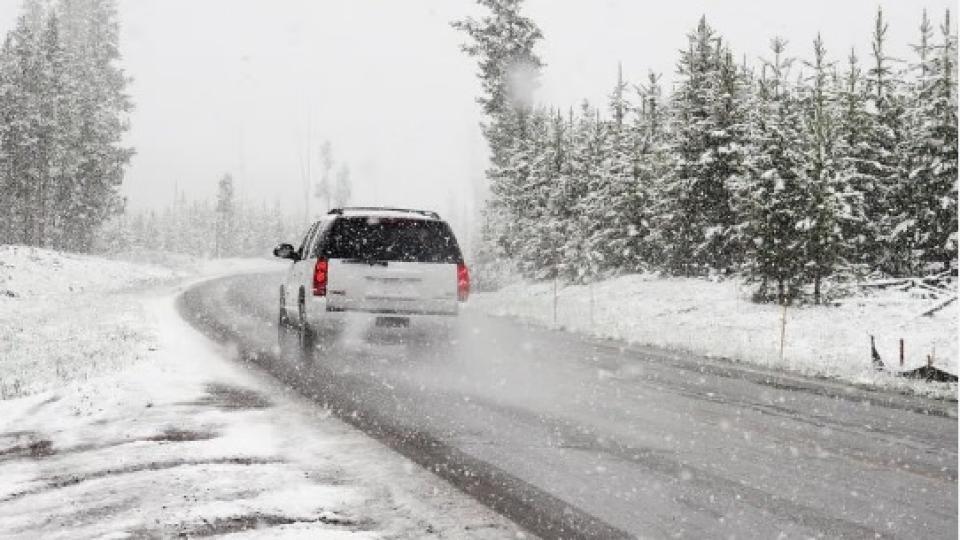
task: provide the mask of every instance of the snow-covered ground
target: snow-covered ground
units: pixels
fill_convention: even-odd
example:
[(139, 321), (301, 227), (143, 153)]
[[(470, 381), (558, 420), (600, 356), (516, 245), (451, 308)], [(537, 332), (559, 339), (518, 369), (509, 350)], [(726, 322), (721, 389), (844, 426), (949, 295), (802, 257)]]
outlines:
[(155, 346), (156, 336), (145, 322), (143, 310), (136, 291), (174, 282), (184, 276), (167, 268), (116, 261), (20, 246), (0, 246), (0, 399), (19, 397), (134, 364)]
[(7, 390), (0, 404), (0, 538), (102, 538), (200, 536), (215, 534), (313, 538), (370, 537), (417, 538), (427, 536), (500, 538), (521, 535), (516, 526), (318, 408), (262, 374), (230, 361), (231, 350), (213, 344), (182, 321), (174, 310), (174, 296), (184, 282), (219, 273), (278, 268), (274, 261), (232, 261), (198, 264), (190, 271), (64, 254), (30, 248), (0, 246), (0, 373)]
[(0, 245), (0, 400), (23, 396), (101, 373), (129, 366), (144, 358), (147, 352), (156, 347), (155, 329), (146, 322), (142, 302), (143, 290), (181, 283), (186, 280), (246, 270), (278, 268), (276, 261), (248, 259), (227, 259), (209, 260), (155, 253), (146, 257), (155, 264), (129, 261), (140, 260), (139, 256), (130, 255), (128, 260), (115, 260), (20, 246)]
[[(905, 339), (905, 370), (925, 365), (929, 353), (936, 367), (956, 374), (958, 353), (958, 307), (956, 302), (930, 317), (918, 316), (937, 303), (914, 294), (883, 291), (846, 300), (839, 306), (792, 307), (787, 310), (782, 360), (780, 347), (783, 312), (779, 306), (751, 303), (748, 289), (736, 280), (714, 282), (700, 279), (666, 278), (650, 275), (627, 275), (586, 286), (561, 287), (558, 292), (556, 324), (560, 327), (588, 335), (736, 360), (773, 368), (787, 369), (810, 375), (832, 377), (855, 383), (956, 399), (957, 384), (928, 383), (909, 380), (871, 369), (870, 334), (875, 336), (877, 350), (888, 367), (899, 371), (899, 339)], [(492, 293), (476, 294), (471, 301), (471, 308), (546, 325), (554, 325), (554, 283), (517, 283)]]

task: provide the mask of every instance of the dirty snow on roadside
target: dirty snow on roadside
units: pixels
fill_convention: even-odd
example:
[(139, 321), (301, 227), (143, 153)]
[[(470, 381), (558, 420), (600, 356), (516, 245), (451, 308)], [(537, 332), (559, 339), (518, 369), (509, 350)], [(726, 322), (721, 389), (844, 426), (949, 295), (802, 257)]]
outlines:
[[(155, 267), (20, 248), (0, 248), (7, 275), (3, 286), (17, 295), (0, 297), (5, 347), (0, 355), (0, 372), (20, 376), (19, 395), (0, 401), (0, 537), (27, 538), (163, 537), (226, 534), (235, 537), (371, 538), (386, 537), (418, 538), (426, 536), (498, 538), (524, 536), (515, 526), (422, 469), (330, 416), (328, 412), (297, 396), (265, 375), (229, 361), (231, 351), (209, 341), (180, 319), (174, 309), (177, 281), (202, 278)], [(27, 330), (10, 332), (8, 321), (26, 320), (47, 338), (39, 341)], [(246, 261), (231, 266), (248, 271), (279, 268), (270, 261)], [(209, 274), (229, 273), (229, 262), (205, 265)], [(47, 268), (62, 268), (71, 278), (51, 279)], [(61, 364), (52, 375), (47, 363)], [(62, 298), (73, 287), (77, 297)]]
[[(931, 317), (918, 316), (937, 303), (917, 295), (894, 291), (883, 291), (843, 301), (839, 306), (790, 307), (786, 312), (786, 324), (783, 328), (783, 310), (778, 306), (750, 302), (750, 291), (737, 280), (715, 282), (699, 279), (667, 278), (650, 275), (627, 275), (589, 285), (561, 287), (557, 295), (557, 326), (589, 335), (715, 357), (722, 357), (777, 369), (785, 369), (809, 375), (835, 377), (848, 382), (934, 396), (956, 399), (957, 385), (909, 380), (872, 369), (870, 335), (874, 335), (879, 354), (888, 367), (899, 370), (899, 338), (905, 340), (905, 370), (926, 364), (928, 354), (933, 355), (935, 367), (957, 374), (958, 349), (957, 332), (958, 308), (956, 301)], [(471, 308), (497, 315), (514, 317), (544, 325), (554, 325), (554, 284), (550, 282), (513, 284), (493, 293), (476, 294), (471, 301)], [(784, 345), (782, 360), (780, 346), (782, 327)]]

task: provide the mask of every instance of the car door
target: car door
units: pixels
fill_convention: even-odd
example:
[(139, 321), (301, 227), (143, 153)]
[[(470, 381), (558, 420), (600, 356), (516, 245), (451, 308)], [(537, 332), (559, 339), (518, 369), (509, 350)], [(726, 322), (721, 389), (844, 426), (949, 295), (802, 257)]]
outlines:
[(315, 222), (307, 231), (297, 251), (298, 260), (294, 261), (287, 272), (284, 288), (285, 297), (285, 301), (291, 317), (296, 317), (300, 289), (304, 284), (304, 268), (311, 266), (308, 261), (304, 257), (308, 250), (308, 246), (318, 227), (319, 222)]

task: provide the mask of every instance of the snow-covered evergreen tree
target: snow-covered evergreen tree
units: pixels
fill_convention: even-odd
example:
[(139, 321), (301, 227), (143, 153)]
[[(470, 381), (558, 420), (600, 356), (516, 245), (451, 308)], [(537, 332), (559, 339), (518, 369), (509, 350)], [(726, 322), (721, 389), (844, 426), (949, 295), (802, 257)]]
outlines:
[(898, 186), (895, 196), (897, 202), (894, 228), (892, 232), (893, 245), (903, 254), (903, 273), (917, 274), (927, 270), (949, 268), (957, 259), (957, 147), (956, 36), (952, 34), (948, 11), (941, 29), (941, 43), (933, 44), (933, 26), (924, 10), (920, 30), (920, 41), (914, 46), (918, 59), (912, 67), (914, 76), (907, 115), (909, 134), (905, 141), (906, 177)]
[(46, 69), (43, 51), (43, 8), (37, 0), (30, 0), (24, 3), (23, 11), (17, 19), (14, 29), (7, 35), (2, 54), (3, 79), (2, 100), (4, 123), (2, 146), (4, 199), (10, 201), (4, 205), (8, 214), (0, 217), (0, 221), (5, 221), (10, 242), (40, 245), (37, 223), (42, 206), (38, 195), (43, 192), (47, 177), (45, 158), (47, 150), (42, 148), (42, 138), (48, 127), (48, 120), (44, 114), (46, 107), (43, 101)]
[(472, 43), (463, 45), (464, 52), (478, 60), (479, 72), (483, 93), (478, 100), (488, 118), (484, 126), (484, 132), (490, 142), (493, 164), (503, 166), (508, 156), (503, 153), (513, 146), (514, 139), (523, 136), (527, 119), (533, 110), (533, 92), (538, 84), (540, 68), (544, 65), (534, 51), (535, 44), (543, 37), (541, 31), (533, 21), (521, 14), (522, 0), (476, 0), (490, 12), (479, 19), (470, 18), (452, 23), (453, 28), (463, 31), (472, 39)]
[(712, 270), (727, 271), (735, 266), (739, 250), (736, 246), (733, 228), (737, 220), (732, 203), (731, 188), (742, 170), (744, 126), (744, 89), (731, 55), (705, 20), (701, 19), (696, 30), (688, 36), (689, 48), (682, 52), (678, 67), (679, 83), (672, 100), (671, 167), (661, 195), (658, 221), (661, 243), (667, 251), (667, 270), (685, 275), (699, 275)]
[(894, 59), (886, 54), (886, 35), (888, 26), (883, 17), (882, 9), (878, 8), (871, 46), (871, 64), (864, 77), (867, 100), (867, 114), (869, 118), (864, 130), (865, 144), (859, 157), (861, 170), (868, 182), (862, 191), (864, 195), (865, 222), (868, 228), (865, 257), (868, 264), (872, 267), (895, 273), (902, 272), (905, 261), (909, 256), (895, 245), (894, 238), (897, 225), (895, 217), (903, 203), (897, 197), (902, 179), (906, 176), (903, 166), (906, 160), (903, 155), (904, 129), (905, 121), (903, 97), (899, 72)]
[(516, 208), (517, 224), (516, 235), (519, 270), (530, 277), (543, 278), (552, 276), (556, 269), (558, 250), (555, 233), (558, 223), (554, 215), (552, 202), (558, 185), (558, 152), (562, 152), (552, 130), (554, 126), (551, 113), (538, 109), (530, 118), (528, 135), (524, 149), (519, 155), (523, 155), (523, 161), (528, 167), (522, 186), (522, 197), (515, 199)]
[(566, 188), (568, 192), (565, 196), (572, 205), (572, 210), (566, 225), (567, 230), (564, 249), (564, 258), (561, 268), (562, 275), (567, 279), (577, 283), (587, 282), (597, 277), (601, 270), (603, 253), (595, 250), (590, 238), (596, 232), (596, 219), (603, 210), (605, 202), (601, 197), (602, 186), (607, 183), (609, 174), (604, 154), (606, 147), (607, 127), (600, 119), (598, 110), (585, 100), (581, 105), (579, 118), (574, 126), (571, 140), (570, 169), (567, 177)]
[(538, 186), (545, 176), (544, 165), (544, 154), (547, 143), (547, 120), (542, 111), (535, 111), (528, 117), (526, 137), (515, 139), (514, 145), (509, 154), (510, 158), (503, 168), (499, 169), (496, 183), (491, 186), (491, 194), (499, 201), (500, 219), (506, 219), (500, 225), (500, 235), (498, 239), (498, 245), (502, 252), (518, 262), (523, 273), (531, 275), (537, 270), (538, 264), (535, 253), (534, 226), (538, 217)]
[(453, 27), (467, 34), (471, 41), (461, 47), (464, 52), (477, 59), (481, 84), (483, 91), (478, 100), (486, 117), (481, 126), (490, 149), (490, 166), (486, 175), (489, 185), (491, 199), (482, 212), (481, 238), (475, 258), (481, 272), (487, 266), (500, 266), (499, 258), (511, 255), (503, 251), (508, 243), (504, 241), (516, 226), (507, 204), (497, 199), (497, 193), (514, 191), (515, 187), (507, 185), (517, 176), (511, 173), (523, 158), (514, 154), (523, 150), (528, 131), (528, 123), (534, 113), (533, 92), (537, 86), (543, 63), (534, 51), (537, 42), (542, 39), (542, 33), (533, 21), (521, 13), (522, 0), (476, 0), (488, 12), (478, 19), (472, 17), (452, 23)]
[(113, 0), (61, 0), (49, 8), (37, 0), (27, 0), (14, 28), (7, 36), (0, 57), (0, 189), (6, 195), (0, 209), (2, 240), (82, 251), (89, 250), (97, 228), (119, 212), (124, 202), (118, 191), (124, 168), (133, 152), (121, 143), (130, 103), (124, 92), (127, 80), (119, 66), (119, 34)]
[(68, 70), (74, 82), (78, 117), (70, 132), (70, 148), (78, 154), (72, 188), (71, 204), (61, 218), (64, 241), (72, 249), (87, 250), (101, 222), (123, 210), (124, 201), (118, 191), (123, 179), (124, 169), (135, 152), (123, 144), (122, 138), (128, 127), (127, 116), (133, 107), (125, 91), (129, 80), (118, 64), (120, 58), (118, 14), (114, 0), (60, 0), (57, 7), (63, 27), (64, 48), (72, 52)]
[(842, 141), (837, 135), (840, 108), (836, 85), (831, 78), (833, 64), (827, 61), (825, 48), (819, 34), (813, 44), (813, 61), (805, 63), (812, 71), (805, 83), (802, 97), (804, 133), (805, 175), (808, 180), (809, 202), (802, 228), (804, 232), (804, 270), (807, 282), (812, 282), (814, 302), (820, 303), (822, 296), (822, 282), (840, 272), (849, 272), (852, 268), (847, 258), (853, 247), (843, 233), (853, 227), (847, 224), (863, 222), (862, 195), (854, 191), (848, 183), (848, 177), (841, 164), (840, 153), (845, 148)]
[(572, 125), (566, 121), (560, 111), (550, 111), (547, 137), (548, 136), (544, 159), (541, 163), (543, 172), (538, 183), (538, 202), (543, 205), (535, 224), (537, 233), (540, 259), (542, 263), (536, 278), (558, 278), (564, 266), (564, 247), (568, 236), (573, 227), (572, 220), (576, 206), (569, 189), (571, 185)]
[(788, 80), (792, 60), (785, 55), (785, 41), (776, 37), (771, 44), (773, 58), (764, 64), (758, 84), (757, 102), (750, 115), (750, 131), (751, 145), (746, 173), (738, 193), (738, 205), (743, 216), (739, 228), (748, 246), (748, 257), (745, 267), (747, 278), (760, 284), (757, 298), (788, 303), (800, 295), (803, 284), (807, 246), (805, 237), (810, 228), (807, 212), (812, 207), (802, 128), (802, 118), (798, 99)]
[(333, 207), (343, 207), (348, 205), (351, 197), (351, 189), (350, 170), (348, 164), (341, 164), (337, 172), (336, 181), (333, 190)]
[(628, 116), (634, 108), (626, 96), (627, 85), (622, 76), (622, 70), (618, 69), (618, 78), (608, 104), (610, 121), (597, 123), (602, 128), (599, 152), (601, 163), (595, 185), (591, 186), (587, 201), (586, 213), (589, 228), (587, 246), (597, 262), (597, 271), (606, 274), (623, 271), (635, 271), (641, 267), (642, 250), (639, 236), (646, 209), (646, 202), (641, 191), (636, 166), (638, 146), (638, 130)]
[(633, 209), (632, 225), (636, 228), (629, 230), (630, 239), (629, 244), (637, 251), (640, 266), (634, 270), (649, 268), (663, 268), (666, 263), (662, 241), (654, 224), (658, 198), (663, 190), (663, 183), (669, 168), (669, 153), (667, 129), (668, 114), (658, 75), (650, 71), (646, 84), (640, 85), (637, 89), (640, 105), (635, 109), (634, 132), (634, 176), (636, 180), (635, 191), (636, 205)]
[(325, 213), (331, 209), (335, 195), (336, 188), (334, 184), (333, 172), (335, 163), (333, 156), (331, 141), (324, 141), (320, 148), (320, 163), (321, 169), (320, 178), (314, 187), (313, 196), (320, 202), (321, 213)]
[(216, 229), (215, 238), (216, 242), (214, 251), (216, 258), (232, 251), (236, 241), (234, 233), (234, 226), (235, 208), (233, 180), (231, 174), (226, 174), (219, 180), (218, 187), (216, 209)]
[(838, 92), (840, 109), (837, 124), (837, 139), (839, 163), (851, 191), (859, 196), (860, 201), (856, 201), (858, 212), (851, 214), (851, 218), (841, 225), (845, 229), (843, 235), (851, 246), (849, 262), (864, 271), (879, 271), (887, 245), (883, 232), (890, 222), (890, 217), (893, 212), (888, 205), (889, 184), (883, 183), (882, 172), (895, 173), (897, 168), (885, 167), (881, 160), (894, 160), (895, 154), (885, 153), (877, 144), (878, 139), (884, 138), (877, 133), (885, 130), (878, 122), (877, 110), (855, 51), (851, 50), (847, 60), (847, 68), (838, 81), (840, 85)]

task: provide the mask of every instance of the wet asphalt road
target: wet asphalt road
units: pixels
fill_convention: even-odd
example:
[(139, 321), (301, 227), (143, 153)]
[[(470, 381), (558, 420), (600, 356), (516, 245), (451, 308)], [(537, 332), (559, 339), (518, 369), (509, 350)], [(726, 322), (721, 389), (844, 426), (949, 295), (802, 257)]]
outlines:
[(957, 538), (957, 404), (850, 388), (842, 385), (745, 368), (725, 362), (586, 339), (465, 310), (450, 326), (416, 325), (404, 330), (378, 329), (362, 321), (303, 355), (292, 332), (282, 332), (277, 346), (276, 308), (278, 275), (245, 275), (210, 281), (187, 290), (179, 302), (182, 314), (208, 335), (237, 343), (243, 359), (256, 363), (353, 424), (425, 466), (534, 533), (545, 537), (742, 538)]

